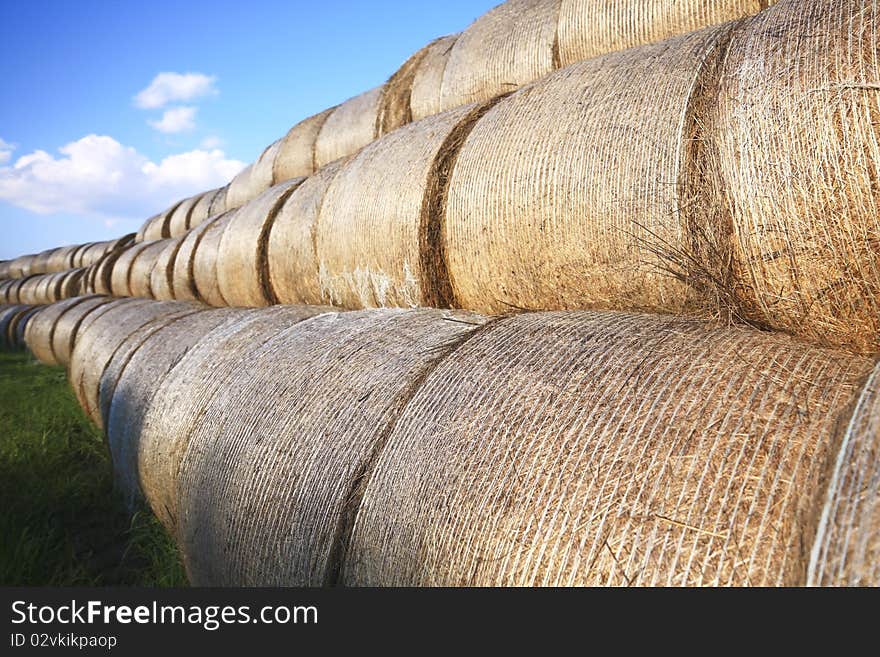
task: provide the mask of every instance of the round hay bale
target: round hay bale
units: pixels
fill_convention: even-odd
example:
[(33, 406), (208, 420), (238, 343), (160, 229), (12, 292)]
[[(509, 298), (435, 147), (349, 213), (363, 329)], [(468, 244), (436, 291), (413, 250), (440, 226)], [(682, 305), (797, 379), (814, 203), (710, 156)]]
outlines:
[[(239, 208), (263, 191), (267, 187), (262, 187), (263, 180), (258, 177), (255, 173), (257, 162), (249, 165), (233, 178), (229, 185), (226, 197), (226, 209), (230, 210)], [(265, 174), (265, 169), (261, 169), (259, 173)]]
[(221, 236), (216, 261), (217, 279), (220, 295), (228, 306), (266, 306), (277, 302), (269, 282), (268, 249), (269, 235), (276, 216), (282, 205), (304, 179), (298, 178), (275, 185), (233, 213)]
[(441, 112), (440, 96), (444, 71), (453, 47), (459, 35), (455, 34), (437, 39), (427, 46), (426, 53), (416, 68), (411, 87), (410, 108), (413, 120), (419, 120), (428, 116), (432, 116)]
[(326, 120), (336, 108), (334, 107), (308, 118), (293, 126), (281, 141), (275, 157), (273, 168), (273, 181), (277, 183), (294, 178), (310, 176), (319, 169), (315, 163), (315, 144), (317, 136)]
[(188, 447), (180, 464), (178, 481), (179, 509), (178, 539), (190, 579), (194, 584), (279, 585), (321, 586), (335, 583), (338, 566), (338, 535), (349, 519), (354, 492), (415, 388), (435, 363), (480, 325), (482, 318), (435, 310), (404, 311), (398, 309), (325, 315), (282, 329), (263, 343), (253, 344), (231, 377), (202, 408), (203, 416), (190, 435)]
[(135, 242), (136, 243), (140, 242), (145, 240), (145, 235), (147, 232), (156, 221), (161, 221), (161, 217), (163, 216), (163, 212), (150, 217), (144, 222), (136, 233)]
[[(113, 302), (110, 298), (102, 295), (97, 295), (88, 297), (80, 303), (69, 308), (58, 317), (51, 335), (51, 347), (53, 355), (58, 364), (67, 367), (70, 362), (70, 355), (73, 349), (82, 322), (90, 317), (93, 312), (103, 312), (103, 308)], [(128, 300), (116, 300), (121, 303)]]
[(837, 454), (833, 454), (826, 494), (809, 560), (807, 586), (880, 586), (880, 393), (880, 365), (876, 365), (852, 408), (852, 412), (840, 417)]
[(378, 137), (378, 114), (383, 95), (383, 87), (377, 87), (340, 104), (326, 119), (321, 127), (315, 142), (315, 167), (319, 168), (340, 158), (351, 155)]
[(434, 199), (439, 164), (448, 152), (453, 151), (484, 109), (470, 105), (409, 124), (367, 146), (342, 167), (330, 184), (323, 199), (316, 234), (322, 296), (334, 305), (349, 308), (394, 306), (405, 307), (442, 305), (435, 294), (436, 265), (432, 256), (441, 235), (430, 229), (432, 223), (440, 224)]
[(139, 435), (133, 435), (125, 440), (137, 442), (138, 470), (142, 491), (157, 517), (174, 535), (178, 518), (178, 471), (187, 447), (190, 435), (203, 420), (203, 410), (213, 397), (226, 387), (249, 359), (251, 351), (295, 323), (327, 310), (321, 307), (305, 306), (277, 306), (266, 309), (250, 310), (240, 318), (231, 320), (208, 334), (187, 352), (158, 387), (143, 416)]
[(80, 296), (66, 299), (43, 307), (29, 322), (25, 331), (25, 343), (35, 358), (46, 365), (58, 365), (59, 363), (54, 353), (52, 346), (56, 323), (63, 314), (74, 307), (87, 301), (102, 298), (94, 296)]
[(446, 110), (470, 103), (484, 101), (512, 91), (544, 76), (558, 67), (555, 55), (556, 26), (559, 14), (559, 0), (509, 0), (480, 17), (458, 37), (452, 49), (444, 71), (440, 97), (441, 110)]
[(187, 352), (207, 334), (222, 324), (230, 323), (243, 316), (248, 310), (227, 308), (195, 311), (189, 315), (154, 320), (131, 334), (119, 348), (102, 376), (99, 397), (112, 459), (116, 485), (130, 506), (137, 500), (142, 498), (138, 465), (139, 439), (143, 427), (144, 417), (153, 397), (163, 384), (165, 378)]
[(22, 288), (24, 288), (24, 297), (30, 294), (29, 290), (36, 284), (36, 275), (27, 275), (22, 277), (14, 279), (12, 284), (7, 290), (7, 303), (22, 305)]
[(195, 284), (194, 271), (194, 255), (202, 236), (212, 223), (224, 215), (219, 215), (218, 217), (210, 218), (188, 231), (183, 238), (179, 249), (174, 259), (172, 279), (173, 298), (180, 300), (200, 300)]
[(384, 86), (377, 117), (377, 135), (383, 135), (393, 131), (413, 121), (411, 102), (412, 85), (416, 74), (422, 62), (429, 53), (435, 42), (433, 41), (412, 55), (389, 79)]
[(17, 348), (15, 340), (14, 320), (22, 313), (32, 306), (21, 304), (12, 304), (8, 305), (0, 306), (0, 349), (7, 350), (13, 350)]
[(209, 217), (217, 216), (227, 211), (226, 202), (229, 185), (219, 189), (217, 193), (212, 198), (209, 213)]
[(74, 268), (73, 261), (73, 257), (79, 245), (72, 245), (55, 249), (49, 259), (47, 265), (47, 270), (51, 272), (62, 272)]
[(152, 298), (159, 300), (172, 300), (176, 298), (174, 293), (173, 282), (175, 259), (183, 241), (183, 236), (169, 239), (156, 261), (150, 276), (150, 289)]
[(159, 317), (170, 317), (191, 312), (198, 307), (190, 303), (172, 301), (160, 302), (138, 299), (130, 299), (117, 306), (105, 309), (103, 313), (92, 313), (80, 327), (70, 359), (69, 379), (81, 407), (97, 426), (103, 427), (98, 400), (99, 387), (102, 374), (117, 348), (128, 335), (148, 322)]
[(807, 3), (783, 0), (758, 15), (733, 36), (725, 62), (718, 104), (718, 142), (720, 169), (726, 197), (734, 266), (744, 297), (751, 301), (751, 316), (773, 327), (826, 343), (874, 353), (880, 348), (880, 273), (877, 244), (880, 239), (880, 186), (877, 181), (880, 168), (880, 62), (877, 55), (877, 35), (880, 28), (880, 7), (875, 3), (847, 0)]
[(124, 297), (133, 296), (130, 284), (130, 278), (133, 263), (140, 254), (145, 250), (159, 241), (146, 241), (136, 243), (122, 251), (118, 256), (113, 263), (110, 273), (110, 289), (114, 297)]
[(845, 406), (870, 366), (866, 359), (806, 345), (783, 336), (742, 329), (717, 328), (697, 321), (615, 313), (527, 313), (496, 321), (462, 345), (429, 374), (397, 421), (366, 486), (344, 563), (344, 585), (488, 586), (655, 585), (802, 585), (820, 477), (829, 451), (835, 415)]
[(37, 274), (33, 274), (22, 280), (15, 293), (14, 302), (20, 304), (25, 304), (46, 303), (43, 300), (47, 280), (43, 275)]
[(664, 39), (755, 14), (768, 5), (768, 0), (665, 0), (650, 2), (643, 0), (616, 0), (612, 2), (597, 2), (593, 0), (562, 0), (559, 14), (558, 33), (559, 64), (564, 66), (611, 52), (660, 41)]
[(678, 187), (688, 167), (687, 146), (691, 137), (690, 99), (707, 62), (714, 59), (732, 29), (728, 25), (586, 61), (560, 70), (498, 102), (475, 126), (457, 155), (445, 195), (444, 237), (454, 305), (478, 310), (606, 308), (685, 312), (709, 303), (687, 278), (670, 274), (670, 258), (680, 256), (689, 265), (693, 261), (687, 200), (700, 191)]
[(98, 263), (92, 266), (91, 287), (94, 293), (108, 295), (112, 294), (112, 275), (114, 267), (117, 261), (130, 247), (122, 247), (110, 251), (105, 254)]
[(316, 231), (322, 202), (329, 185), (346, 160), (340, 159), (323, 167), (297, 187), (280, 208), (271, 227), (268, 241), (267, 258), (272, 297), (282, 304), (320, 304), (326, 302), (322, 297), (316, 248)]
[(110, 246), (112, 242), (97, 242), (90, 245), (81, 252), (78, 267), (86, 267), (97, 263), (106, 252)]
[(221, 193), (222, 189), (214, 189), (200, 195), (191, 212), (187, 226), (187, 230), (199, 225), (210, 217), (210, 209), (212, 201), (217, 194)]
[(15, 279), (8, 279), (0, 281), (0, 304), (6, 304), (11, 302), (9, 295), (9, 291), (12, 286), (15, 285)]
[(118, 238), (110, 241), (107, 249), (108, 253), (110, 251), (127, 247), (133, 244), (135, 241), (136, 233), (130, 233)]
[(141, 241), (153, 241), (170, 237), (170, 220), (176, 210), (183, 201), (179, 201), (163, 212), (150, 219), (145, 225), (142, 230), (143, 232)]
[(0, 263), (0, 279), (9, 279), (9, 269), (10, 261), (6, 260), (2, 260)]
[(183, 200), (174, 210), (169, 219), (169, 237), (176, 237), (182, 235), (188, 230), (189, 226), (190, 218), (195, 206), (202, 196), (196, 195)]
[(22, 309), (11, 317), (8, 326), (8, 332), (7, 337), (11, 349), (17, 350), (21, 350), (26, 347), (25, 336), (25, 332), (28, 324), (35, 314), (39, 312), (44, 306), (42, 305), (25, 305)]
[(229, 305), (222, 296), (218, 280), (217, 263), (220, 245), (225, 229), (238, 211), (233, 209), (210, 222), (206, 222), (205, 228), (197, 240), (191, 260), (192, 281), (195, 287), (197, 297), (206, 304), (213, 306), (225, 306)]
[(274, 182), (274, 162), (283, 140), (283, 138), (277, 140), (267, 147), (255, 162), (249, 178), (249, 186), (247, 202), (254, 199), (272, 186)]
[(35, 255), (32, 262), (31, 268), (31, 272), (37, 274), (44, 274), (49, 273), (49, 261), (55, 249), (47, 249)]
[(31, 268), (34, 256), (29, 254), (27, 255), (19, 256), (11, 261), (9, 265), (10, 278), (22, 278), (32, 275)]
[(129, 279), (129, 285), (131, 296), (145, 298), (153, 298), (153, 293), (151, 287), (151, 281), (152, 273), (157, 261), (171, 241), (170, 239), (162, 239), (151, 243), (140, 251), (133, 260), (130, 268)]
[(78, 268), (83, 266), (82, 258), (86, 250), (94, 244), (94, 242), (89, 242), (77, 246), (71, 257), (71, 263), (72, 267)]
[(59, 300), (67, 299), (72, 297), (76, 297), (84, 293), (84, 286), (86, 275), (86, 269), (79, 268), (60, 273), (59, 296)]

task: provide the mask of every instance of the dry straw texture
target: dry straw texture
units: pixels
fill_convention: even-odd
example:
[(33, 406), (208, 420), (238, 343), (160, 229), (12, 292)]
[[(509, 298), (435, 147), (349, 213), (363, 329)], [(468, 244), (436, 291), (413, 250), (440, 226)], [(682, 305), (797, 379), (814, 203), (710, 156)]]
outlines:
[(174, 293), (173, 284), (175, 261), (183, 240), (183, 236), (165, 240), (165, 246), (157, 258), (150, 275), (150, 287), (151, 297), (158, 300), (171, 300), (176, 298)]
[(209, 210), (209, 217), (213, 217), (223, 213), (227, 210), (226, 203), (226, 198), (228, 194), (228, 185), (219, 189), (212, 198)]
[(110, 273), (110, 290), (112, 296), (121, 297), (132, 296), (132, 291), (130, 285), (130, 275), (133, 263), (142, 251), (159, 242), (157, 239), (156, 241), (138, 242), (127, 248), (117, 257), (113, 263)]
[(477, 123), (458, 154), (449, 185), (445, 216), (445, 243), (455, 304), (476, 310), (498, 312), (515, 307), (533, 309), (604, 308), (684, 311), (694, 304), (694, 290), (669, 272), (665, 252), (690, 252), (690, 236), (683, 212), (683, 197), (695, 192), (678, 188), (687, 164), (687, 145), (690, 134), (689, 102), (705, 65), (732, 28), (724, 26), (572, 65), (500, 101)]
[(315, 162), (315, 144), (318, 135), (325, 121), (336, 108), (334, 107), (308, 118), (293, 126), (287, 134), (282, 139), (273, 164), (273, 181), (278, 182), (290, 179), (312, 175), (317, 169)]
[(108, 303), (105, 312), (91, 314), (80, 327), (70, 361), (69, 379), (79, 402), (86, 414), (99, 426), (103, 426), (98, 397), (101, 377), (116, 350), (129, 334), (156, 318), (165, 317), (191, 312), (196, 306), (186, 302), (156, 302), (139, 299), (126, 299), (110, 309)]
[(880, 246), (880, 76), (880, 4), (866, 0), (830, 0), (814, 2), (783, 0), (750, 21), (732, 40), (725, 64), (718, 104), (718, 135), (720, 167), (731, 223), (734, 264), (745, 298), (751, 300), (753, 316), (773, 326), (823, 341), (875, 352), (880, 344)]
[(831, 468), (827, 496), (820, 516), (816, 538), (811, 554), (807, 584), (830, 586), (880, 586), (880, 393), (880, 364), (874, 369), (854, 406), (851, 416), (842, 418), (839, 450)]
[(198, 292), (195, 285), (194, 264), (195, 253), (205, 231), (209, 229), (213, 222), (224, 215), (220, 215), (216, 218), (209, 219), (189, 230), (182, 238), (180, 247), (174, 259), (172, 286), (174, 298), (180, 300), (199, 300)]
[(335, 583), (339, 555), (337, 549), (356, 504), (357, 488), (410, 395), (437, 360), (480, 324), (480, 318), (432, 310), (385, 310), (325, 315), (281, 330), (265, 343), (252, 344), (234, 375), (202, 409), (203, 417), (191, 435), (179, 474), (180, 516), (178, 538), (190, 579), (194, 584), (259, 585), (324, 585)]
[(38, 308), (30, 305), (20, 304), (0, 305), (0, 349), (9, 350), (14, 350), (22, 348), (24, 344), (23, 336), (20, 337), (20, 333), (18, 327), (22, 320), (27, 324), (27, 318), (33, 314)]
[(113, 461), (114, 474), (118, 488), (130, 505), (142, 497), (137, 459), (144, 416), (154, 395), (162, 385), (166, 376), (195, 344), (208, 333), (222, 324), (232, 323), (249, 311), (242, 309), (212, 309), (196, 311), (171, 318), (160, 318), (150, 322), (134, 332), (122, 343), (110, 362), (101, 379), (99, 394), (102, 416)]
[(410, 105), (412, 120), (418, 120), (441, 112), (440, 95), (443, 76), (452, 49), (459, 35), (456, 34), (439, 38), (427, 46), (423, 57), (416, 67), (411, 86)]
[(389, 133), (413, 121), (411, 102), (412, 87), (415, 77), (424, 58), (430, 53), (434, 42), (432, 42), (411, 56), (389, 79), (383, 87), (382, 97), (377, 116), (377, 136)]
[(274, 221), (281, 206), (295, 189), (303, 182), (302, 177), (275, 185), (233, 213), (222, 234), (217, 255), (217, 279), (221, 296), (229, 306), (265, 306), (276, 302), (269, 283), (269, 271), (267, 257), (269, 235)]
[(383, 87), (377, 87), (341, 104), (326, 118), (317, 137), (315, 145), (315, 164), (318, 168), (338, 159), (352, 154), (378, 137), (378, 115), (383, 96)]
[(465, 104), (482, 101), (510, 92), (549, 73), (558, 66), (555, 56), (556, 26), (559, 14), (559, 0), (509, 0), (479, 18), (459, 36), (449, 56), (443, 77), (440, 102), (441, 109), (446, 110)]
[(189, 229), (200, 224), (211, 216), (210, 212), (212, 203), (215, 197), (222, 192), (225, 194), (221, 188), (206, 192), (201, 195), (192, 210), (187, 228)]
[(195, 249), (191, 257), (192, 263), (191, 267), (192, 279), (196, 289), (199, 300), (213, 306), (223, 306), (228, 305), (223, 297), (219, 286), (217, 264), (219, 250), (224, 231), (227, 226), (236, 214), (237, 210), (232, 210), (205, 224), (205, 229), (196, 239)]
[(773, 0), (562, 0), (558, 26), (558, 46), (560, 65), (565, 66), (606, 53), (646, 44), (654, 43), (667, 38), (754, 14), (770, 4)]
[(182, 235), (188, 230), (190, 221), (191, 214), (195, 206), (202, 196), (198, 195), (184, 200), (179, 204), (171, 215), (169, 221), (169, 237), (176, 237)]
[(430, 305), (432, 277), (430, 271), (422, 271), (421, 250), (431, 217), (431, 205), (426, 199), (435, 177), (435, 164), (458, 126), (472, 117), (474, 106), (466, 106), (406, 126), (372, 143), (343, 166), (330, 185), (324, 197), (317, 229), (317, 248), (322, 296), (334, 305), (351, 308)]
[(443, 361), (425, 380), (395, 425), (366, 488), (345, 561), (343, 583), (355, 585), (773, 585), (803, 583), (812, 534), (818, 486), (832, 442), (834, 417), (845, 407), (870, 365), (866, 360), (757, 331), (720, 329), (695, 321), (615, 313), (561, 312), (519, 315), (489, 324)]
[(157, 517), (173, 532), (177, 526), (178, 514), (177, 480), (180, 462), (187, 449), (190, 436), (205, 419), (204, 410), (212, 398), (227, 386), (245, 365), (252, 350), (291, 325), (325, 310), (317, 307), (276, 306), (271, 308), (252, 311), (215, 329), (189, 351), (170, 372), (156, 392), (144, 413), (139, 433), (124, 439), (137, 442), (138, 476), (143, 493)]
[(82, 303), (102, 298), (94, 296), (81, 296), (68, 299), (44, 306), (30, 321), (25, 332), (25, 341), (29, 349), (35, 358), (46, 365), (59, 365), (52, 346), (56, 325), (63, 314)]
[(318, 219), (326, 190), (346, 160), (339, 160), (322, 168), (301, 183), (284, 202), (272, 223), (267, 246), (267, 260), (272, 296), (278, 303), (293, 304), (317, 304), (324, 303), (321, 292), (316, 244)]
[(145, 298), (152, 298), (151, 279), (153, 270), (158, 260), (166, 248), (171, 243), (171, 239), (162, 239), (151, 243), (140, 251), (132, 261), (128, 279), (130, 296)]
[(111, 302), (110, 298), (102, 295), (97, 295), (89, 298), (69, 308), (58, 317), (51, 335), (51, 347), (53, 356), (60, 366), (69, 366), (70, 356), (73, 350), (82, 323), (94, 313), (104, 312), (104, 310)]

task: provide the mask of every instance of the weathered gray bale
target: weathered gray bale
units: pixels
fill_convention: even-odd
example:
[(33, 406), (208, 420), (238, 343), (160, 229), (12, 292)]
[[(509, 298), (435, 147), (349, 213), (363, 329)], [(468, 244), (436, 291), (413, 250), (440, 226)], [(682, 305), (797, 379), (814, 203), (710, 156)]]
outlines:
[(0, 281), (0, 304), (6, 304), (11, 303), (9, 295), (10, 294), (10, 290), (16, 283), (16, 279), (8, 279)]
[(35, 307), (27, 304), (11, 304), (0, 306), (0, 349), (7, 350), (16, 350), (22, 347), (24, 343), (19, 343), (17, 336), (16, 325), (21, 318), (29, 313)]
[(315, 144), (318, 135), (325, 121), (336, 108), (334, 107), (308, 118), (293, 126), (281, 141), (273, 165), (273, 181), (277, 183), (294, 178), (309, 176), (316, 172), (318, 168), (315, 162)]
[[(51, 349), (53, 357), (58, 364), (67, 367), (70, 362), (70, 356), (77, 339), (82, 323), (94, 313), (101, 313), (114, 301), (109, 297), (102, 295), (91, 296), (67, 309), (59, 316), (55, 323), (54, 329), (51, 334)], [(124, 303), (128, 300), (116, 300), (116, 303)]]
[(441, 110), (446, 110), (470, 103), (484, 101), (515, 90), (523, 85), (539, 79), (559, 67), (554, 51), (560, 0), (508, 0), (479, 18), (459, 36), (453, 47), (444, 71), (440, 101)]
[(351, 155), (374, 140), (378, 135), (378, 114), (383, 95), (383, 87), (378, 87), (350, 99), (338, 106), (325, 120), (318, 134), (315, 144), (315, 166), (319, 168), (340, 158)]
[(443, 75), (453, 46), (460, 35), (456, 34), (440, 38), (428, 45), (424, 56), (417, 66), (411, 87), (410, 102), (410, 108), (413, 120), (418, 120), (441, 112), (441, 91)]
[(129, 334), (157, 317), (170, 317), (191, 312), (199, 306), (186, 302), (162, 302), (137, 299), (127, 299), (111, 308), (109, 303), (103, 313), (92, 313), (80, 327), (70, 359), (69, 379), (79, 402), (84, 411), (99, 427), (103, 427), (98, 398), (101, 376), (116, 350)]
[(229, 305), (222, 296), (218, 280), (217, 263), (220, 245), (226, 227), (239, 210), (232, 210), (210, 222), (206, 222), (205, 228), (195, 246), (195, 250), (192, 256), (192, 277), (199, 300), (216, 307)]
[(218, 326), (232, 323), (250, 311), (243, 309), (209, 309), (171, 318), (161, 318), (148, 323), (130, 335), (118, 349), (101, 379), (99, 398), (113, 464), (115, 482), (129, 505), (142, 497), (138, 464), (139, 444), (145, 415), (153, 397), (164, 383), (165, 378), (190, 349)]
[(24, 336), (26, 345), (36, 359), (47, 365), (59, 365), (52, 346), (56, 325), (63, 314), (69, 310), (87, 301), (98, 299), (103, 297), (91, 296), (80, 296), (67, 299), (42, 307), (38, 313), (33, 317), (27, 325)]
[(233, 375), (203, 408), (202, 418), (190, 435), (189, 446), (179, 466), (179, 516), (178, 537), (189, 577), (194, 584), (283, 585), (321, 586), (335, 583), (339, 561), (338, 538), (349, 521), (358, 485), (415, 388), (433, 365), (483, 322), (481, 317), (434, 310), (388, 310), (324, 315), (283, 329), (263, 343), (253, 344)]
[(481, 116), (482, 108), (469, 105), (410, 124), (368, 145), (341, 167), (324, 195), (316, 233), (316, 244), (322, 296), (334, 305), (347, 308), (442, 306), (436, 288), (440, 284), (435, 269), (442, 266), (443, 255), (435, 252), (442, 237), (432, 224), (439, 225), (442, 205), (429, 203), (437, 194), (438, 172), (444, 157)]
[(152, 298), (159, 300), (172, 300), (176, 298), (174, 293), (173, 282), (175, 260), (185, 236), (168, 239), (163, 249), (157, 258), (150, 275), (150, 290)]
[(129, 288), (132, 296), (144, 298), (154, 298), (151, 286), (151, 281), (153, 270), (158, 260), (166, 248), (171, 243), (171, 239), (162, 239), (149, 244), (146, 248), (142, 249), (132, 261), (129, 274)]
[(864, 358), (805, 345), (786, 336), (714, 326), (684, 319), (614, 313), (529, 313), (501, 319), (474, 335), (427, 376), (395, 425), (366, 486), (345, 559), (343, 585), (489, 586), (578, 585), (802, 585), (820, 495), (818, 483), (826, 467), (836, 415), (845, 407), (872, 364)]
[(319, 307), (276, 306), (268, 309), (250, 310), (239, 319), (233, 320), (209, 333), (184, 355), (156, 391), (144, 414), (140, 434), (127, 439), (137, 441), (138, 459), (137, 469), (142, 491), (154, 512), (172, 533), (176, 532), (178, 513), (177, 479), (180, 462), (187, 448), (190, 435), (202, 421), (203, 408), (232, 380), (248, 360), (251, 350), (295, 323), (326, 310)]
[(876, 365), (853, 406), (839, 418), (839, 433), (836, 453), (832, 453), (826, 494), (809, 560), (807, 582), (811, 586), (880, 586), (880, 393), (880, 365)]
[(291, 304), (319, 304), (327, 302), (322, 296), (316, 247), (318, 218), (325, 194), (329, 185), (346, 160), (342, 159), (323, 167), (297, 187), (284, 203), (275, 218), (270, 231), (267, 250), (269, 276), (273, 297), (278, 303)]
[(253, 307), (270, 305), (277, 302), (269, 282), (268, 249), (269, 236), (278, 211), (294, 190), (305, 180), (299, 178), (280, 183), (270, 188), (240, 208), (232, 214), (221, 236), (216, 263), (219, 292), (225, 303), (231, 306)]
[(12, 349), (19, 350), (26, 348), (25, 335), (27, 326), (31, 320), (41, 309), (43, 305), (26, 305), (21, 311), (13, 315), (9, 321), (7, 329), (8, 333), (7, 338)]

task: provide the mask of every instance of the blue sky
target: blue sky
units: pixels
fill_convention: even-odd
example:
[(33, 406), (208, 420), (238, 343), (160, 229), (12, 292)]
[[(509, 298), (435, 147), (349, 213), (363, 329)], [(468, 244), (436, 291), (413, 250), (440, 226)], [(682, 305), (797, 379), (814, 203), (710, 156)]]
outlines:
[[(302, 119), (383, 82), (411, 54), (435, 37), (461, 30), (501, 0), (446, 0), (436, 3), (389, 0), (316, 2), (243, 0), (190, 1), (4, 0), (0, 5), (0, 85), (0, 260), (66, 243), (106, 239), (135, 230), (145, 218), (177, 198), (226, 182), (225, 178)], [(157, 80), (159, 73), (179, 74)]]

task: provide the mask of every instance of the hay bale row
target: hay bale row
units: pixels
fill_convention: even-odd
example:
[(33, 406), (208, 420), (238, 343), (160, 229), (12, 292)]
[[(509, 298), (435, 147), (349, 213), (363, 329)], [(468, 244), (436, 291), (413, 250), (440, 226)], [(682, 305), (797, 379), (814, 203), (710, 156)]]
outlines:
[[(28, 348), (36, 359), (47, 365), (56, 365), (61, 364), (53, 346), (55, 340), (56, 328), (61, 323), (61, 319), (67, 312), (79, 307), (79, 311), (95, 308), (108, 299), (100, 295), (88, 295), (70, 298), (43, 306), (39, 310), (29, 322), (24, 333), (24, 338)], [(75, 332), (72, 328), (70, 332)]]
[[(100, 385), (114, 461), (128, 496), (143, 495), (177, 539), (194, 585), (637, 585), (664, 584), (791, 585), (805, 582), (829, 463), (837, 459), (836, 419), (851, 417), (853, 400), (873, 365), (868, 359), (795, 341), (787, 336), (678, 318), (599, 312), (530, 313), (493, 319), (442, 310), (381, 310), (335, 314), (318, 309), (279, 306), (209, 319), (198, 313), (141, 329), (118, 352)], [(869, 418), (875, 387), (866, 387), (851, 424), (873, 441)], [(868, 482), (874, 462), (869, 445), (851, 472)], [(876, 540), (876, 525), (846, 525), (867, 528), (861, 546)], [(201, 338), (176, 345), (190, 325)], [(853, 502), (872, 504), (875, 498), (850, 496)], [(848, 480), (842, 490), (865, 490)]]
[(0, 282), (0, 303), (27, 304), (47, 304), (82, 294), (85, 269), (79, 268), (51, 274), (39, 274)]
[(41, 307), (27, 304), (0, 304), (0, 350), (18, 350), (25, 347), (24, 335), (28, 324)]
[(59, 247), (46, 250), (38, 254), (24, 255), (12, 260), (0, 264), (0, 280), (22, 278), (38, 274), (62, 273), (72, 269), (87, 267), (97, 262), (104, 253), (122, 247), (131, 242), (135, 237), (131, 234), (114, 240)]
[(843, 418), (839, 426), (838, 449), (829, 472), (827, 491), (809, 561), (807, 584), (813, 586), (880, 586), (880, 393), (880, 365), (876, 365), (854, 405), (852, 415)]

